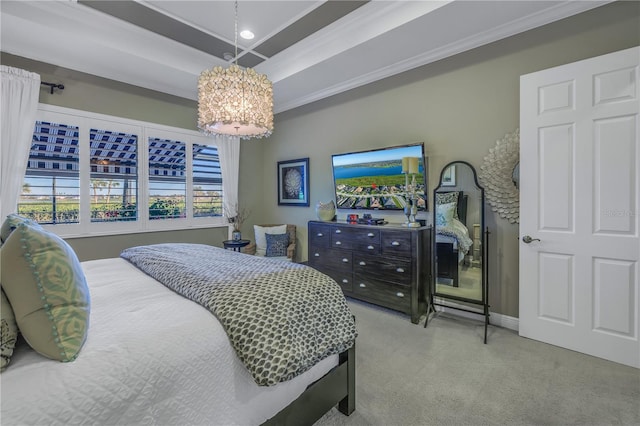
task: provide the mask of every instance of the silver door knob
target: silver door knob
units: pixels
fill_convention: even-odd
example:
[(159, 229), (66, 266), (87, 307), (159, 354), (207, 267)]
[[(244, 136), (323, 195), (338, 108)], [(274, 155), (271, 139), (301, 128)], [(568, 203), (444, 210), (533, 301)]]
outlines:
[(522, 237), (522, 241), (527, 244), (528, 244), (534, 241), (540, 241), (542, 240), (535, 238), (530, 237), (532, 236), (526, 235)]

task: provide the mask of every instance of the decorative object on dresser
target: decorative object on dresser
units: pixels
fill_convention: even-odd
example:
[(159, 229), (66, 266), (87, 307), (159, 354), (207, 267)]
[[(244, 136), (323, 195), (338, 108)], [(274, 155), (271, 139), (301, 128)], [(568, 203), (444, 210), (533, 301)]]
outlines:
[(324, 221), (330, 221), (334, 219), (336, 209), (334, 201), (330, 200), (329, 202), (325, 203), (319, 201), (316, 206), (316, 214), (319, 220)]
[(430, 299), (428, 294), (431, 271), (431, 227), (409, 228), (401, 224), (376, 226), (355, 224), (344, 222), (329, 222), (309, 221), (308, 226), (308, 241), (309, 265), (332, 277), (342, 288), (345, 295), (406, 313), (411, 316), (412, 323), (418, 323), (422, 314), (428, 312), (427, 305)]
[(302, 158), (302, 159), (279, 161), (277, 165), (278, 180), (277, 184), (278, 188), (278, 205), (303, 206), (309, 206), (309, 158)]
[(480, 181), (486, 192), (486, 197), (495, 212), (501, 217), (512, 223), (519, 223), (519, 172), (520, 138), (519, 128), (513, 132), (506, 134), (503, 138), (497, 141), (495, 147), (490, 149), (488, 155), (484, 157), (484, 162), (480, 169)]
[[(475, 169), (469, 163), (462, 161), (455, 161), (444, 167), (440, 176), (440, 184), (434, 191), (434, 253), (433, 276), (430, 307), (440, 306), (474, 313), (485, 316), (484, 335), (484, 343), (487, 343), (487, 327), (489, 323), (487, 252), (488, 229), (483, 234), (484, 224), (484, 189), (479, 185)], [(461, 305), (444, 304), (447, 299), (482, 306), (482, 311), (468, 309)], [(426, 328), (429, 319), (427, 314)]]
[[(418, 227), (421, 225), (415, 221), (417, 213), (417, 197), (416, 190), (417, 188), (416, 177), (419, 167), (418, 167), (420, 158), (414, 157), (402, 157), (402, 172), (405, 176), (405, 201), (404, 212), (407, 217), (407, 221), (405, 222), (405, 226), (410, 227)], [(408, 178), (411, 174), (412, 178)]]

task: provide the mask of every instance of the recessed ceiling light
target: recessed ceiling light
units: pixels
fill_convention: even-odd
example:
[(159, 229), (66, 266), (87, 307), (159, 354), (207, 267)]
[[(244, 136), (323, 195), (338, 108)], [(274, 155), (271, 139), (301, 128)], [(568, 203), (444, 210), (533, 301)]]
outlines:
[(240, 32), (240, 35), (243, 39), (250, 40), (254, 38), (254, 33), (248, 30), (244, 30)]

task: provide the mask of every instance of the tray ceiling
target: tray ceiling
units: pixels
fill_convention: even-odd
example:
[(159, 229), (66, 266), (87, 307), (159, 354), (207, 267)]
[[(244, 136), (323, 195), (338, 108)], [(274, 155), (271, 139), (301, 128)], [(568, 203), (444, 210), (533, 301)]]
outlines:
[[(274, 111), (281, 112), (504, 38), (602, 5), (609, 1), (309, 1), (240, 1), (238, 8), (238, 30), (249, 29), (256, 34), (253, 40), (238, 40), (238, 63), (266, 74), (274, 85)], [(15, 1), (2, 0), (0, 4), (1, 22), (1, 51), (194, 100), (197, 99), (197, 79), (202, 70), (216, 66), (228, 66), (234, 59), (234, 3), (230, 1), (92, 1)]]

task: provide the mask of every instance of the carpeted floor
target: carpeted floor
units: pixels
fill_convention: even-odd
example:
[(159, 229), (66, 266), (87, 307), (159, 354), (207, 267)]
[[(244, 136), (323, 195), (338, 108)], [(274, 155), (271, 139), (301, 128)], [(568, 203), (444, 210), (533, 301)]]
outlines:
[(490, 326), (487, 346), (482, 343), (483, 327), (482, 323), (448, 314), (439, 314), (431, 319), (426, 330), (422, 324), (414, 325), (402, 314), (350, 299), (349, 303), (358, 324), (356, 384), (356, 411), (348, 417), (333, 409), (317, 422), (316, 426), (353, 425), (597, 425), (640, 425), (640, 370), (520, 337), (511, 330)]

